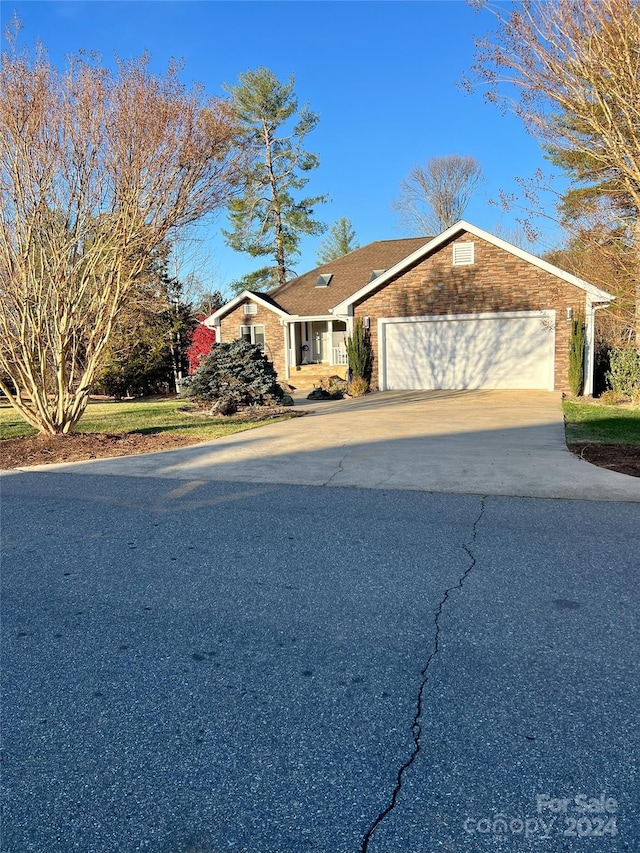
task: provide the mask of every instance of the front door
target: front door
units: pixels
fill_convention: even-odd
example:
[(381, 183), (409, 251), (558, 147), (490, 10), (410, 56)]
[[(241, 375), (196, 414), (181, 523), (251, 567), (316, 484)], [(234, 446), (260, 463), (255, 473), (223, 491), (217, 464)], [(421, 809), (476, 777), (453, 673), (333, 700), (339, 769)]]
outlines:
[(322, 362), (329, 361), (329, 343), (328, 321), (312, 322), (311, 346), (313, 357), (313, 361), (318, 362)]

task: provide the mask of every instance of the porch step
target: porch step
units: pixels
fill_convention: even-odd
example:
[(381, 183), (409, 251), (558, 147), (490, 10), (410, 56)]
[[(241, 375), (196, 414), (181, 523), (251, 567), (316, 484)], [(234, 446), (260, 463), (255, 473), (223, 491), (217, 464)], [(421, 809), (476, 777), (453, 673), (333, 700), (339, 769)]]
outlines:
[(297, 389), (302, 390), (308, 389), (311, 390), (321, 384), (322, 379), (338, 376), (343, 379), (346, 378), (347, 367), (343, 365), (307, 365), (296, 368), (291, 368), (290, 375), (288, 382)]

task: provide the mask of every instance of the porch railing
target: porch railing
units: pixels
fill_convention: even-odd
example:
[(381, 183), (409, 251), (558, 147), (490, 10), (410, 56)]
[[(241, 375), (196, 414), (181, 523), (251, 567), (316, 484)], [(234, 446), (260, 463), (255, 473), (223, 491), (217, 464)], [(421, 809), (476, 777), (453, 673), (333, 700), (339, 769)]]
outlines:
[(332, 364), (337, 365), (348, 365), (348, 358), (346, 349), (343, 347), (337, 346), (339, 347), (332, 347)]

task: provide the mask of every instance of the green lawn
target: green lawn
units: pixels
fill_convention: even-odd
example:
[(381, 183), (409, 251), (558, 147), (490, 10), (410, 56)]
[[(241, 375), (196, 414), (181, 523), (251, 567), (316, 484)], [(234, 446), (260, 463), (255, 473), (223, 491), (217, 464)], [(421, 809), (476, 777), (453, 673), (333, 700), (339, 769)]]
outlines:
[(564, 400), (563, 405), (567, 443), (586, 443), (612, 445), (619, 444), (640, 445), (640, 407), (603, 405), (595, 401)]
[[(194, 443), (224, 436), (262, 425), (264, 420), (248, 420), (240, 421), (227, 418), (213, 418), (191, 415), (178, 410), (185, 405), (183, 401), (171, 399), (167, 400), (138, 400), (126, 402), (90, 403), (74, 432), (127, 433), (151, 433), (168, 432), (193, 438)], [(0, 438), (5, 439), (33, 435), (37, 432), (23, 421), (11, 406), (0, 404)], [(293, 417), (292, 413), (283, 415), (279, 419)]]

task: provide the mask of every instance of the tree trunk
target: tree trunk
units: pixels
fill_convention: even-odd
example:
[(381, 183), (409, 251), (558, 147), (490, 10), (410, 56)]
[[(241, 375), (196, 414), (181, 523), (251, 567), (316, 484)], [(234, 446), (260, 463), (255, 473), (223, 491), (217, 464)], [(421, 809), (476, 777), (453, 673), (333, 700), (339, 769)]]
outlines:
[(636, 221), (634, 228), (635, 258), (635, 311), (634, 318), (635, 346), (640, 351), (640, 219)]
[(265, 125), (264, 127), (265, 149), (265, 162), (268, 171), (272, 200), (272, 207), (275, 223), (276, 259), (278, 270), (278, 282), (281, 286), (286, 283), (286, 266), (284, 248), (282, 219), (276, 178), (273, 169), (273, 165), (271, 153), (272, 143), (268, 129)]

